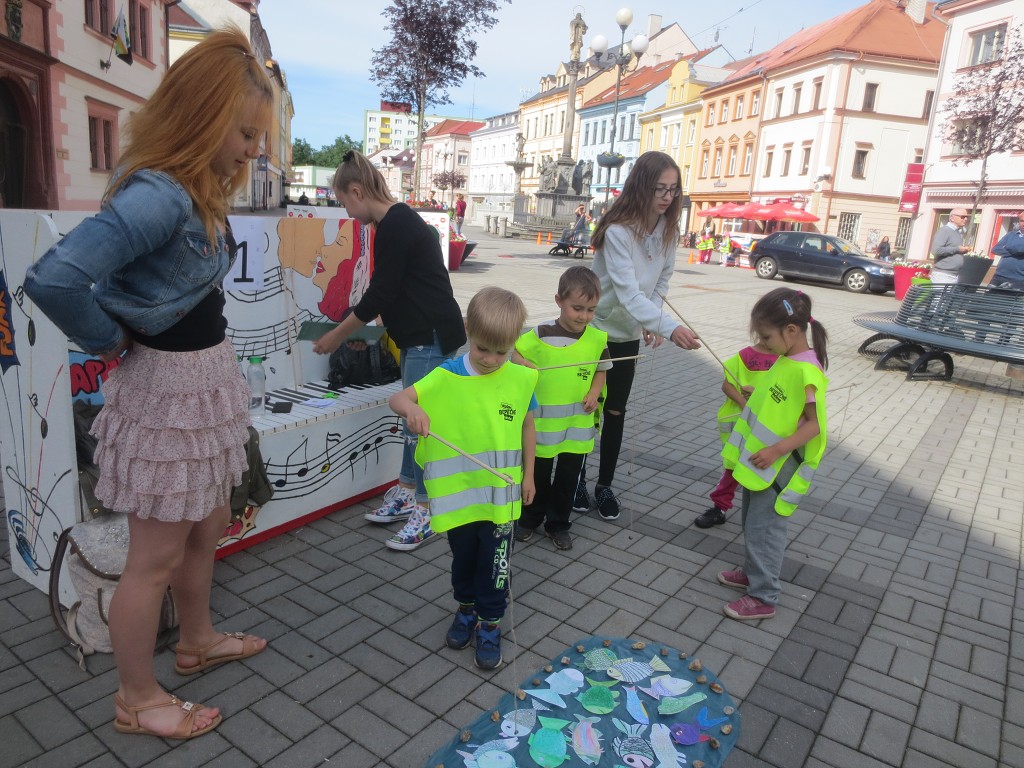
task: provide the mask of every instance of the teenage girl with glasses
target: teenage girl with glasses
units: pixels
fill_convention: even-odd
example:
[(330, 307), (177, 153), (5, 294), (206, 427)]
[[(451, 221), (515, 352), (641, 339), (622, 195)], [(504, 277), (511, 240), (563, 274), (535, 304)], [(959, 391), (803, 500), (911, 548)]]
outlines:
[[(621, 194), (600, 221), (592, 237), (592, 244), (595, 250), (594, 269), (600, 280), (601, 294), (593, 322), (594, 326), (608, 333), (608, 351), (611, 358), (637, 356), (642, 338), (646, 346), (657, 347), (666, 337), (682, 349), (697, 349), (700, 345), (694, 333), (662, 311), (660, 295), (666, 294), (674, 267), (681, 209), (679, 168), (669, 155), (661, 152), (648, 152), (641, 156), (627, 177)], [(599, 470), (595, 491), (595, 502), (602, 518), (611, 520), (620, 516), (619, 504), (611, 488), (622, 442), (625, 412), (635, 373), (635, 360), (616, 362), (607, 374), (607, 395), (604, 403)], [(586, 491), (584, 470), (581, 475), (574, 509), (579, 510), (590, 506)]]

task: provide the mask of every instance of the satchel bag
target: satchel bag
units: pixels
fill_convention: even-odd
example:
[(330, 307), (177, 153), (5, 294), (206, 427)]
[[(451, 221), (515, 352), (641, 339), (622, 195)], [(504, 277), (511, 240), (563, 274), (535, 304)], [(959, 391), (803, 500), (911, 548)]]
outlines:
[[(129, 541), (127, 515), (112, 512), (80, 523), (63, 531), (58, 540), (50, 573), (49, 588), (51, 614), (57, 627), (74, 646), (80, 669), (86, 670), (85, 657), (98, 652), (112, 653), (108, 622), (110, 603), (125, 566)], [(170, 632), (179, 622), (171, 591), (168, 587), (162, 603), (159, 631), (165, 644)], [(65, 614), (59, 602), (60, 575), (65, 562), (78, 599)]]

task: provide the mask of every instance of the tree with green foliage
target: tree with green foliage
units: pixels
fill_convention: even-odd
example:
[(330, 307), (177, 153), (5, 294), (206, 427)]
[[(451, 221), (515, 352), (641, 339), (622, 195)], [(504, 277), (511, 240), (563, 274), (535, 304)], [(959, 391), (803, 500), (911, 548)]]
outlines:
[(313, 150), (311, 146), (306, 140), (300, 138), (293, 140), (292, 151), (292, 166), (311, 165), (325, 167), (336, 167), (340, 164), (345, 153), (352, 149), (362, 151), (362, 143), (346, 135), (337, 138), (331, 145), (324, 145), (318, 150)]
[(314, 151), (309, 143), (305, 139), (298, 138), (293, 141), (292, 150), (292, 166), (297, 166), (314, 165)]
[(385, 29), (392, 35), (389, 43), (373, 52), (370, 71), (371, 79), (380, 86), (383, 98), (412, 104), (417, 116), (417, 138), (413, 186), (418, 188), (424, 129), (424, 116), (428, 107), (451, 103), (449, 89), (460, 86), (467, 77), (484, 77), (483, 71), (473, 64), (479, 46), (473, 35), (491, 28), (497, 23), (496, 13), (503, 1), (510, 4), (512, 0), (392, 0), (392, 4), (381, 13), (386, 19)]

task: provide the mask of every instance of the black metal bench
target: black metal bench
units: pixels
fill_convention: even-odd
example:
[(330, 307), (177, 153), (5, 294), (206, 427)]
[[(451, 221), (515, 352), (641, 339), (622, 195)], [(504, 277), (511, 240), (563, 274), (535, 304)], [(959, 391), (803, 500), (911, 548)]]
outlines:
[[(911, 286), (898, 311), (863, 314), (854, 318), (854, 323), (877, 333), (862, 343), (858, 351), (866, 355), (878, 355), (875, 370), (885, 370), (891, 365), (907, 370), (907, 380), (950, 380), (953, 372), (952, 353), (1024, 365), (1024, 291), (958, 284), (944, 285), (927, 284)], [(942, 370), (928, 370), (931, 362), (941, 362)]]

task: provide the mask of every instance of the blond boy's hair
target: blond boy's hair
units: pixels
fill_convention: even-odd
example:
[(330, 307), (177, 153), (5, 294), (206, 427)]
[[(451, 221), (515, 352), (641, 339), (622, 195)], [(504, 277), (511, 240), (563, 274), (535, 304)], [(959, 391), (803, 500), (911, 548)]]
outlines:
[(479, 290), (471, 300), (467, 312), (466, 322), (467, 332), (470, 339), (480, 344), (498, 349), (511, 349), (521, 334), (527, 318), (527, 311), (523, 302), (515, 293), (496, 286), (488, 286)]

